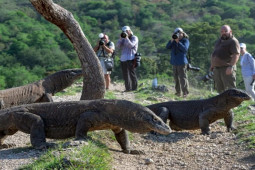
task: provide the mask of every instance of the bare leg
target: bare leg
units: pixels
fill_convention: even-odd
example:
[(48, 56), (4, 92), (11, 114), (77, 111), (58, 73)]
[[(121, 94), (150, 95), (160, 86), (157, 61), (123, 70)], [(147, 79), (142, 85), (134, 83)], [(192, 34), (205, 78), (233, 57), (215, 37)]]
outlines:
[(104, 75), (106, 84), (106, 89), (109, 89), (110, 84), (111, 80), (110, 78), (110, 74), (106, 74)]
[(3, 99), (0, 99), (0, 110), (3, 109), (4, 109), (4, 104), (5, 106)]

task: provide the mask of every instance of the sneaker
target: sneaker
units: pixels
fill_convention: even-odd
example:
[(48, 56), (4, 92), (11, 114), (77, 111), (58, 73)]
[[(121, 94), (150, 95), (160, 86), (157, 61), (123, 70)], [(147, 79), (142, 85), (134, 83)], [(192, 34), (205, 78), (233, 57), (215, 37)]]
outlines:
[(183, 98), (186, 98), (187, 97), (189, 93), (184, 93), (183, 96)]

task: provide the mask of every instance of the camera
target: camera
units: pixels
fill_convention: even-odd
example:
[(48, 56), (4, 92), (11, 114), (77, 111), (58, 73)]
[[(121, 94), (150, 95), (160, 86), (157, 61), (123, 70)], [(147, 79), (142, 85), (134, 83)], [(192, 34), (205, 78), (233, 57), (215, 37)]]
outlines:
[(137, 53), (135, 54), (134, 63), (134, 68), (138, 67), (142, 64), (140, 63), (141, 61), (141, 53)]
[(187, 70), (200, 71), (200, 68), (199, 67), (195, 67), (193, 66), (189, 63), (187, 66)]
[(104, 45), (105, 43), (105, 42), (102, 38), (99, 42), (99, 45)]
[(128, 35), (124, 30), (120, 35), (122, 38), (126, 38)]
[(214, 74), (213, 72), (209, 72), (209, 73), (201, 78), (201, 81), (202, 79), (205, 83), (206, 82), (211, 79), (212, 79), (212, 78)]
[(179, 37), (179, 32), (177, 32), (173, 34), (172, 37), (174, 39), (178, 39)]

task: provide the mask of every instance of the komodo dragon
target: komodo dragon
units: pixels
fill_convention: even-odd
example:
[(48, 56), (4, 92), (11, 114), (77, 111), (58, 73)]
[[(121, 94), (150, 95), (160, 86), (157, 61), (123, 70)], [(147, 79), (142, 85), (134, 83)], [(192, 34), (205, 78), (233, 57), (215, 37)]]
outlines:
[(116, 138), (124, 153), (133, 153), (138, 151), (130, 149), (128, 137), (126, 130), (133, 132), (142, 133), (153, 131), (163, 134), (169, 134), (172, 130), (162, 120), (146, 107), (124, 100), (114, 100), (100, 99), (96, 100), (92, 100), (46, 103), (37, 103), (18, 106), (0, 110), (0, 148), (9, 147), (2, 142), (8, 135), (12, 135), (19, 130), (30, 135), (30, 140), (33, 147), (37, 149), (43, 149), (47, 147), (46, 138), (59, 139), (66, 139), (75, 136), (76, 141), (77, 140), (87, 139), (87, 131), (110, 129), (114, 132)]
[(3, 90), (0, 90), (0, 109), (8, 108), (8, 107), (25, 104), (44, 102), (52, 102), (52, 95), (66, 88), (71, 85), (74, 81), (82, 77), (82, 70), (80, 69), (66, 69), (68, 70), (63, 70), (55, 73), (43, 79), (33, 83), (26, 85)]
[(230, 89), (214, 97), (207, 99), (198, 100), (182, 101), (172, 101), (155, 104), (147, 106), (150, 109), (157, 115), (162, 118), (165, 124), (168, 118), (170, 120), (169, 124), (171, 129), (178, 130), (187, 129), (185, 130), (201, 129), (202, 134), (209, 134), (210, 130), (208, 125), (219, 119), (223, 118), (228, 131), (229, 131), (234, 129), (233, 125), (233, 119), (234, 115), (231, 109), (235, 107), (240, 105), (244, 101), (250, 99), (250, 96), (244, 91), (236, 89)]

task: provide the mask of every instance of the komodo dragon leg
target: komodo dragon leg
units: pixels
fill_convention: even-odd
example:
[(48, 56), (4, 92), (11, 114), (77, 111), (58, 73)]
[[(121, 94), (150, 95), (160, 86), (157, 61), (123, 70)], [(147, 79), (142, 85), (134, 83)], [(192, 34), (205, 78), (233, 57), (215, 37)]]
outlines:
[[(107, 124), (107, 120), (103, 118), (104, 117), (97, 112), (89, 111), (88, 112), (84, 112), (80, 117), (77, 124), (76, 129), (75, 136), (75, 140), (84, 140), (88, 139), (87, 133), (89, 130), (91, 128), (99, 126), (103, 124)], [(115, 128), (111, 130), (114, 132), (116, 139), (120, 145), (123, 150), (124, 153), (133, 154), (141, 154), (142, 152), (143, 151), (131, 150), (130, 148), (130, 144), (126, 130), (119, 128), (113, 127)]]
[(225, 118), (224, 116), (224, 121), (227, 128), (227, 131), (230, 132), (231, 130), (235, 130), (236, 129), (233, 125), (233, 122), (234, 114), (232, 110), (231, 110), (227, 113), (229, 113)]
[(43, 97), (37, 102), (53, 102), (53, 99), (51, 94), (47, 93), (43, 95)]
[(158, 114), (157, 115), (165, 122), (163, 123), (167, 123), (167, 119), (169, 118), (169, 111), (167, 107), (160, 107), (158, 110)]
[(115, 128), (117, 129), (112, 129), (112, 130), (114, 133), (116, 139), (120, 145), (122, 149), (122, 153), (123, 152), (127, 154), (136, 154), (134, 155), (140, 154), (144, 154), (144, 152), (143, 151), (135, 150), (130, 149), (130, 142), (128, 136), (128, 134), (126, 130), (121, 128)]
[(213, 115), (214, 110), (213, 109), (209, 109), (207, 110), (206, 110), (203, 112), (199, 114), (199, 126), (201, 129), (203, 135), (208, 135), (210, 134), (210, 130), (209, 126), (210, 122), (209, 121), (210, 119)]
[(44, 127), (44, 123), (41, 117), (37, 115), (33, 114), (29, 112), (15, 112), (13, 115), (13, 123), (14, 123), (16, 128), (21, 131), (26, 133), (30, 134), (30, 139), (32, 146), (36, 149), (46, 149), (46, 141)]
[(16, 132), (12, 131), (13, 133), (9, 133), (9, 130), (6, 134), (6, 131), (0, 131), (0, 149), (7, 148), (9, 148), (15, 146), (15, 144), (11, 143), (7, 144), (3, 144), (3, 142), (8, 135), (11, 135), (17, 132), (17, 130), (15, 131)]

